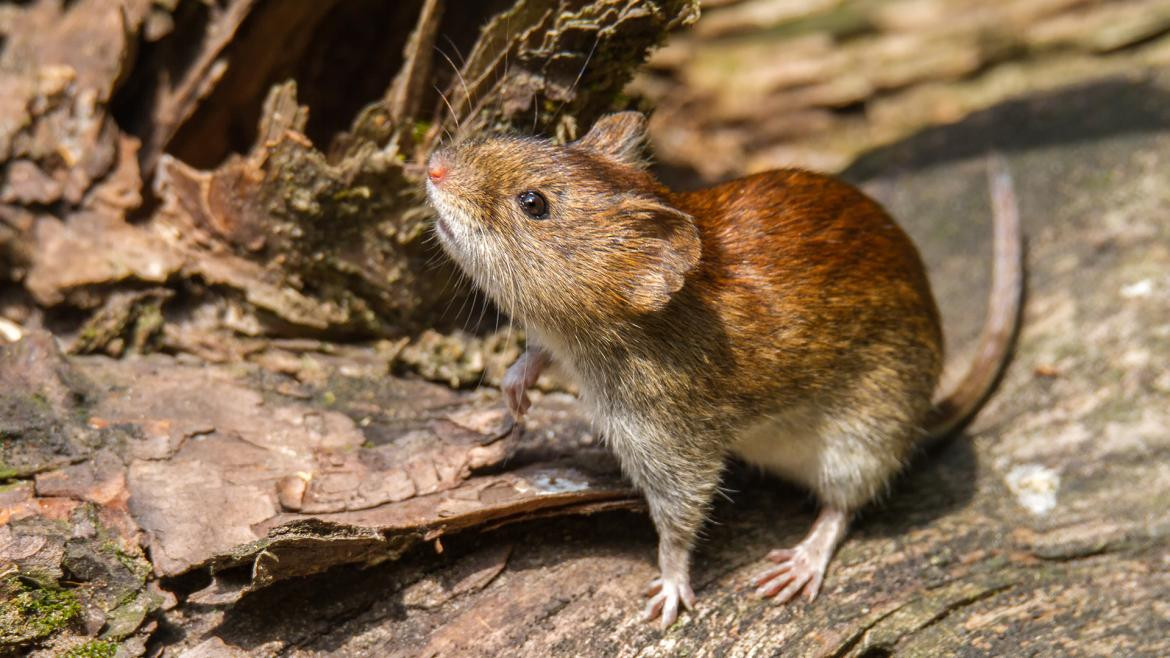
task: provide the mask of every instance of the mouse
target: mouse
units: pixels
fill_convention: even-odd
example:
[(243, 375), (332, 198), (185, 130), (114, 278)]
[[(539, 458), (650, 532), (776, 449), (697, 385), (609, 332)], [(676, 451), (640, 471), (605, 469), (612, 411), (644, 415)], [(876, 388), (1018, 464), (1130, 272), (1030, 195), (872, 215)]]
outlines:
[(954, 387), (938, 389), (944, 358), (940, 317), (922, 259), (911, 239), (876, 201), (839, 178), (795, 168), (768, 171), (693, 191), (673, 192), (654, 178), (646, 158), (646, 118), (636, 111), (601, 116), (584, 136), (567, 144), (523, 135), (480, 135), (438, 147), (428, 158), (424, 185), (435, 214), (434, 231), (447, 254), (527, 335), (527, 348), (502, 378), (502, 397), (518, 423), (530, 407), (527, 390), (552, 363), (575, 381), (584, 407), (633, 484), (642, 492), (658, 536), (658, 577), (648, 586), (642, 618), (667, 628), (696, 601), (690, 578), (691, 556), (729, 459), (739, 459), (813, 492), (820, 508), (808, 534), (798, 543), (769, 552), (751, 585), (758, 596), (780, 602), (817, 598), (833, 555), (858, 510), (879, 498), (916, 453), (961, 429), (978, 412), (1007, 366), (1020, 318), (1024, 285), (1022, 234), (1010, 173), (1001, 155), (988, 158), (993, 211), (992, 270), (988, 310), (972, 362)]

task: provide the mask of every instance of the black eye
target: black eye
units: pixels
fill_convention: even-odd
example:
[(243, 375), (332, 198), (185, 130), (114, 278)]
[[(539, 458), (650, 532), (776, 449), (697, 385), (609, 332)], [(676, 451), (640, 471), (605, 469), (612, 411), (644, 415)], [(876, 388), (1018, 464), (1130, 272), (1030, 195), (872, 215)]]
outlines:
[(548, 205), (544, 196), (539, 192), (530, 190), (520, 193), (517, 198), (518, 203), (525, 213), (534, 219), (543, 219), (548, 217)]

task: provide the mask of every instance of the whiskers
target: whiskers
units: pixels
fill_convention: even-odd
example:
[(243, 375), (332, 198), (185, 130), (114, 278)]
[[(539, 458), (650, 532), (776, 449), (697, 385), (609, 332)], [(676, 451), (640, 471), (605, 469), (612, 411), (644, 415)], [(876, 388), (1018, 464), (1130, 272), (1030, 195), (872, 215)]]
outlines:
[[(457, 132), (462, 129), (458, 115), (449, 101), (445, 93), (439, 88), (437, 84), (434, 84), (433, 87), (440, 97), (449, 112), (449, 115), (455, 123)], [(447, 138), (451, 138), (451, 133), (443, 126), (443, 133)], [(442, 124), (442, 118), (438, 120), (441, 126)]]
[[(439, 47), (435, 45), (435, 50), (442, 56), (451, 67), (461, 85), (465, 95), (465, 105), (470, 107), (472, 103), (471, 93), (465, 78), (460, 69), (448, 55)], [(452, 108), (452, 117), (456, 122), (458, 128), (459, 126), (459, 118)], [(447, 104), (450, 109), (450, 104), (448, 101)], [(444, 95), (444, 101), (447, 101)]]
[(591, 60), (595, 53), (601, 37), (599, 30), (595, 37), (592, 45), (573, 83), (561, 104), (550, 120), (550, 125), (554, 124), (573, 97), (584, 75)]
[[(436, 108), (433, 121), (441, 130), (440, 142), (452, 140), (458, 135), (462, 133), (462, 114), (451, 101), (448, 93), (443, 91), (437, 83), (433, 83), (432, 87), (439, 97), (443, 104)], [(434, 51), (439, 54), (451, 68), (455, 80), (459, 81), (465, 97), (463, 102), (458, 105), (462, 107), (470, 107), (472, 103), (472, 94), (461, 69), (467, 65), (458, 48), (448, 35), (444, 34), (444, 37), (463, 66), (456, 65), (453, 59), (438, 45), (433, 46)], [(456, 125), (454, 133), (447, 127), (447, 116)], [(443, 113), (442, 108), (446, 108), (446, 117)]]

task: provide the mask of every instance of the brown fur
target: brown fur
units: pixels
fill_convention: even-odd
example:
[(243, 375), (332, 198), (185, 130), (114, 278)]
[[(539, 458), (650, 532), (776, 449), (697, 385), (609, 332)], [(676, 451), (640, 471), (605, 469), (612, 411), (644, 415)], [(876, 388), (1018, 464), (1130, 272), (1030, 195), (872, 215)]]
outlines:
[[(434, 155), (450, 173), (427, 188), (438, 211), (442, 243), (468, 274), (529, 331), (529, 336), (579, 380), (583, 395), (630, 477), (644, 491), (661, 538), (660, 563), (664, 577), (685, 585), (690, 552), (729, 454), (759, 455), (759, 444), (740, 450), (739, 440), (763, 421), (779, 435), (829, 437), (828, 449), (815, 442), (814, 467), (786, 467), (783, 454), (760, 464), (811, 488), (825, 504), (850, 512), (878, 495), (921, 439), (942, 364), (942, 339), (938, 315), (920, 257), (911, 241), (878, 204), (847, 184), (830, 177), (799, 170), (771, 171), (696, 192), (674, 194), (660, 185), (638, 160), (643, 121), (639, 114), (625, 113), (604, 118), (587, 137), (568, 147), (519, 137), (485, 138), (457, 145)], [(517, 194), (536, 189), (548, 198), (549, 218), (532, 220), (515, 203)], [(802, 447), (778, 439), (774, 450), (800, 452)]]

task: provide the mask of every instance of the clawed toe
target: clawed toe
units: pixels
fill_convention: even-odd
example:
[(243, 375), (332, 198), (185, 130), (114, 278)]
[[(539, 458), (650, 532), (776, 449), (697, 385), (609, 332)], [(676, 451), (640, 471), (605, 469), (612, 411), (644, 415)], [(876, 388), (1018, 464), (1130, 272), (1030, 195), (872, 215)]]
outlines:
[(648, 584), (643, 596), (649, 597), (653, 597), (661, 591), (663, 586), (663, 582), (661, 578), (656, 578)]
[(689, 584), (673, 582), (659, 578), (651, 582), (646, 591), (645, 595), (650, 598), (645, 607), (642, 616), (642, 621), (647, 622), (652, 621), (657, 617), (660, 621), (660, 628), (665, 631), (677, 620), (680, 607), (684, 607), (688, 610), (692, 610), (695, 603), (695, 596)]
[[(771, 567), (760, 573), (753, 579), (753, 584), (758, 588), (762, 588), (765, 584), (770, 582), (791, 570), (791, 563), (784, 563), (775, 567)], [(759, 594), (760, 589), (756, 590)]]
[(766, 554), (766, 559), (778, 563), (782, 563), (790, 561), (796, 553), (794, 549), (775, 549)]
[[(753, 580), (756, 595), (762, 598), (772, 598), (774, 603), (782, 604), (791, 600), (802, 591), (809, 602), (815, 600), (820, 588), (823, 576), (823, 567), (812, 562), (799, 550), (784, 549), (771, 552), (767, 557), (778, 562), (776, 566), (768, 568), (756, 576)], [(781, 555), (788, 556), (782, 560), (773, 557)]]
[(771, 598), (775, 604), (782, 604), (788, 602), (809, 582), (810, 578), (807, 574), (789, 571), (761, 586), (756, 590), (757, 594), (763, 598)]
[(650, 601), (648, 601), (643, 611), (641, 618), (642, 622), (648, 622), (658, 617), (663, 607), (665, 600), (663, 596), (657, 594), (652, 596)]
[(643, 622), (650, 622), (656, 618), (660, 618), (660, 628), (665, 630), (676, 621), (678, 612), (679, 602), (677, 595), (672, 595), (661, 591), (654, 595), (647, 604), (642, 617)]

